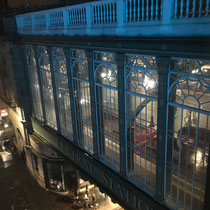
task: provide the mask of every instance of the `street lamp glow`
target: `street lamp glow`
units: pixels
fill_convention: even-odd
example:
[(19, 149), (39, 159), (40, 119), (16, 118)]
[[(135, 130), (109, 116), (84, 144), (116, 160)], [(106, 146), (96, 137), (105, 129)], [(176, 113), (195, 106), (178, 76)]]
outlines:
[(143, 84), (147, 89), (151, 89), (155, 87), (155, 81), (150, 79), (149, 77), (145, 76), (145, 78)]

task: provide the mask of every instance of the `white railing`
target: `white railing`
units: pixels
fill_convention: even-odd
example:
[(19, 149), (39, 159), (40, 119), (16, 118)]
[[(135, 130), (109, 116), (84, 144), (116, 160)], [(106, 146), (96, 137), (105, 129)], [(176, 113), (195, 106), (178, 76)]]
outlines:
[(181, 19), (184, 18), (198, 18), (210, 16), (210, 0), (175, 0), (174, 11), (174, 16), (175, 20), (177, 18)]
[(126, 21), (128, 22), (143, 21), (156, 20), (160, 20), (161, 18), (161, 0), (126, 0)]
[(105, 0), (98, 1), (70, 6), (20, 15), (16, 16), (17, 29), (19, 34), (42, 35), (60, 35), (62, 34), (71, 36), (74, 35), (89, 35), (93, 36), (106, 35), (129, 36), (136, 36), (140, 35), (151, 36), (179, 36), (210, 35), (210, 29), (209, 25), (210, 19), (210, 0)]
[(67, 12), (67, 27), (71, 26), (80, 25), (86, 25), (87, 23), (86, 7), (84, 6), (79, 5), (75, 6), (64, 8), (64, 13)]
[(91, 4), (92, 8), (93, 20), (93, 24), (99, 24), (116, 23), (117, 21), (117, 0), (107, 0), (109, 1), (99, 2), (95, 2)]

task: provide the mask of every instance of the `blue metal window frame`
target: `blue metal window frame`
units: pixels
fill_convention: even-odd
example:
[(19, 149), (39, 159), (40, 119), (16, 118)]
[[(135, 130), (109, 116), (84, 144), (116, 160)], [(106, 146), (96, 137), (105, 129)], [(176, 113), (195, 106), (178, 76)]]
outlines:
[[(94, 151), (93, 150), (93, 136), (92, 123), (91, 114), (90, 87), (89, 83), (88, 66), (86, 55), (84, 50), (76, 49), (70, 49), (70, 61), (72, 80), (73, 84), (74, 102), (74, 106), (76, 110), (75, 110), (77, 114), (76, 123), (76, 130), (78, 139), (77, 141), (78, 145), (92, 155)], [(74, 68), (77, 64), (81, 65), (82, 64), (84, 68), (85, 69), (77, 69), (74, 72)], [(82, 83), (84, 96), (82, 99), (80, 93), (79, 94), (76, 92), (81, 90), (81, 85)], [(89, 119), (83, 119), (83, 112), (84, 112), (90, 115)], [(84, 127), (86, 124), (87, 131), (87, 135), (84, 135), (83, 130), (84, 132)], [(86, 90), (83, 89), (86, 88)]]
[[(33, 113), (35, 118), (41, 121), (44, 121), (42, 106), (40, 90), (38, 74), (37, 73), (37, 69), (36, 58), (34, 50), (32, 45), (26, 45), (25, 48), (26, 60), (28, 72), (30, 83), (30, 89), (32, 101), (33, 107)], [(34, 58), (35, 64), (34, 66), (29, 64), (29, 56), (32, 56)], [(36, 110), (35, 104), (36, 104), (39, 103), (40, 105), (40, 109), (39, 114)], [(36, 74), (37, 80), (37, 82), (32, 79), (32, 71)], [(35, 93), (33, 89), (35, 84), (36, 85), (38, 86), (38, 94), (40, 95), (36, 95), (37, 93), (36, 91)]]
[[(43, 92), (50, 88), (46, 86), (44, 91), (43, 79), (43, 73), (48, 74), (50, 75), (48, 75), (50, 78), (52, 84), (52, 74), (51, 70), (50, 57), (45, 46), (37, 46), (38, 56), (39, 70), (41, 74), (41, 80), (43, 96), (43, 101), (45, 110), (46, 120), (46, 124), (52, 128), (56, 130), (57, 130), (57, 126), (56, 111), (55, 105), (54, 94), (53, 84), (51, 85), (51, 89), (53, 100), (52, 98), (51, 102), (46, 101), (46, 97), (44, 93)], [(53, 109), (55, 116), (54, 115), (55, 122), (50, 122), (49, 117), (47, 115), (47, 106), (49, 106)], [(42, 68), (40, 62), (42, 56), (48, 56), (48, 66), (46, 68)], [(41, 51), (43, 50), (44, 52)], [(50, 114), (52, 114), (51, 112)]]
[[(137, 155), (137, 146), (136, 139), (137, 135), (136, 122), (137, 117), (140, 113), (140, 127), (142, 127), (141, 118), (141, 111), (145, 108), (145, 123), (147, 122), (157, 127), (157, 123), (151, 122), (153, 121), (148, 121), (146, 115), (147, 111), (147, 106), (150, 102), (152, 111), (153, 109), (153, 103), (158, 101), (157, 97), (158, 89), (158, 69), (156, 65), (156, 61), (155, 56), (144, 55), (136, 54), (125, 54), (125, 62), (124, 69), (126, 77), (125, 80), (125, 93), (126, 97), (131, 96), (135, 97), (135, 105), (136, 103), (137, 97), (140, 98), (140, 109), (139, 113), (134, 119), (134, 136), (135, 140), (134, 145), (135, 148), (133, 150), (133, 142), (129, 143), (128, 135), (132, 139), (133, 135), (132, 134), (132, 125), (129, 126), (130, 130), (129, 132), (128, 127), (128, 120), (129, 122), (135, 113), (135, 116), (138, 110), (136, 106), (133, 114), (130, 109), (129, 115), (127, 112), (128, 110), (128, 102), (126, 98), (126, 120), (127, 136), (128, 152), (127, 157), (129, 158), (128, 163), (128, 180), (136, 185), (144, 191), (154, 197), (156, 184), (155, 182), (153, 186), (146, 183), (147, 172), (145, 167), (145, 178), (141, 179), (141, 175), (137, 181), (136, 175), (137, 163), (137, 156), (139, 156), (140, 160), (140, 165), (139, 169), (141, 170), (142, 166), (141, 165), (141, 159), (140, 155), (141, 154)], [(138, 80), (134, 91), (128, 90), (129, 78), (133, 74), (137, 74)], [(151, 91), (152, 96), (149, 96), (147, 92), (146, 87), (149, 83), (149, 79), (145, 83), (146, 77), (153, 79), (154, 89), (152, 93)], [(147, 130), (148, 126), (145, 124), (146, 132), (145, 139), (145, 165), (147, 165)], [(140, 86), (145, 89), (145, 94), (141, 93), (136, 93), (136, 88)], [(151, 67), (147, 66), (146, 59), (148, 58), (153, 60)], [(129, 58), (133, 57), (133, 65), (127, 64)], [(135, 173), (135, 179), (133, 180), (129, 175), (133, 173), (133, 169)], [(153, 72), (157, 76), (155, 80), (150, 72)], [(139, 72), (142, 72), (142, 82), (139, 76)], [(156, 136), (158, 131), (151, 127), (150, 132), (156, 130)], [(151, 174), (153, 170), (152, 162), (150, 165)], [(142, 142), (141, 136), (142, 132), (140, 128), (140, 143)], [(129, 156), (134, 153), (135, 155), (135, 160), (132, 159), (134, 158)], [(143, 60), (143, 63), (138, 63), (138, 59)], [(150, 134), (149, 140), (151, 144), (152, 135)], [(150, 114), (153, 120), (153, 110)], [(156, 167), (155, 169), (155, 174), (154, 181), (156, 178)], [(144, 99), (145, 104), (142, 104), (142, 99)], [(153, 164), (156, 166), (156, 160)], [(146, 106), (141, 110), (142, 106)], [(130, 160), (133, 163), (129, 163)], [(127, 70), (130, 68), (131, 70)], [(135, 152), (132, 151), (135, 150)], [(155, 154), (156, 157), (156, 151)], [(158, 108), (157, 111), (158, 113)]]
[[(72, 123), (71, 104), (70, 100), (69, 87), (67, 73), (66, 59), (63, 48), (59, 47), (53, 47), (52, 50), (52, 61), (53, 69), (54, 73), (55, 87), (57, 98), (57, 106), (59, 114), (59, 118), (61, 134), (65, 136), (68, 139), (72, 141), (73, 139), (73, 128)], [(58, 80), (62, 79), (61, 78), (65, 79), (67, 82), (67, 88), (66, 92), (64, 89), (64, 94), (68, 99), (70, 105), (69, 110), (64, 107), (60, 104), (59, 97), (63, 97), (62, 96), (60, 96), (61, 92), (63, 91), (58, 89), (59, 88), (57, 84)], [(56, 69), (56, 64), (55, 64), (58, 59), (62, 59), (65, 66), (64, 68), (64, 72), (57, 72), (60, 71)], [(67, 124), (62, 121), (62, 119), (61, 115), (64, 115), (65, 120), (70, 120), (70, 122), (68, 121), (70, 124), (70, 130), (66, 130)], [(60, 54), (56, 52), (56, 50), (60, 50)]]
[[(198, 87), (198, 83), (201, 81), (207, 86), (205, 91), (200, 95), (199, 100), (205, 93), (210, 92), (210, 75), (204, 75), (201, 68), (202, 62), (206, 62), (210, 64), (210, 61), (206, 61), (201, 59), (181, 58), (177, 58), (173, 57), (175, 58), (171, 58), (171, 62), (175, 62), (174, 67), (170, 67), (171, 69), (168, 75), (168, 85), (167, 108), (167, 122), (166, 126), (167, 150), (169, 150), (168, 145), (172, 147), (172, 154), (170, 158), (166, 156), (166, 163), (167, 167), (165, 170), (165, 198), (173, 201), (174, 208), (181, 207), (192, 209), (195, 209), (193, 205), (194, 199), (195, 178), (198, 149), (198, 141), (201, 140), (198, 134), (200, 127), (200, 119), (202, 115), (206, 117), (205, 136), (204, 154), (203, 163), (203, 170), (205, 170), (204, 164), (206, 152), (209, 156), (209, 146), (207, 140), (207, 135), (209, 135), (209, 126), (210, 110), (203, 110), (201, 104), (196, 97), (196, 91)], [(190, 178), (187, 179), (188, 172), (189, 162), (189, 143), (187, 143), (187, 153), (185, 164), (185, 179), (183, 180), (184, 190), (184, 201), (180, 201), (180, 179), (181, 173), (181, 162), (183, 157), (182, 150), (184, 151), (182, 148), (183, 141), (182, 137), (187, 138), (187, 142), (190, 140), (190, 135), (192, 135), (192, 131), (189, 129), (193, 128), (192, 117), (191, 112), (194, 112), (198, 114), (195, 129), (195, 143), (194, 158), (192, 180), (192, 190), (190, 196), (190, 204), (186, 205), (186, 194), (187, 188), (186, 186)], [(176, 142), (178, 147), (178, 166), (177, 168), (178, 172), (176, 192), (176, 198), (173, 198), (172, 189), (172, 176), (174, 176), (174, 170), (173, 166), (175, 161), (174, 156), (176, 146)], [(177, 121), (175, 114), (179, 108), (181, 112), (181, 119), (180, 129), (176, 132), (175, 124)], [(191, 97), (197, 100), (198, 104), (197, 108), (189, 104), (185, 106), (184, 102), (187, 97)], [(178, 96), (180, 99), (180, 103), (171, 101), (177, 96), (177, 92), (174, 96), (173, 93), (178, 85), (181, 90), (181, 94), (183, 97)], [(198, 66), (198, 70), (193, 70), (190, 73), (190, 62), (197, 62)], [(185, 71), (180, 71), (177, 61), (185, 62)], [(190, 112), (189, 113), (188, 125), (183, 125), (184, 121), (184, 113)], [(170, 121), (168, 121), (169, 117), (170, 109), (174, 115), (173, 117), (172, 127), (169, 128)], [(187, 94), (184, 93), (183, 89), (184, 89), (178, 81), (186, 81)], [(191, 95), (192, 90), (190, 90), (189, 81), (193, 82), (197, 81), (195, 86), (193, 84), (194, 91)], [(199, 206), (201, 209), (202, 202), (203, 202), (200, 194)], [(187, 129), (187, 136), (183, 135), (185, 126)], [(172, 145), (169, 142), (171, 137), (173, 140)], [(170, 177), (166, 177), (168, 176), (167, 170), (170, 171)], [(203, 191), (205, 191), (205, 184), (203, 184)], [(171, 186), (166, 186), (170, 184), (166, 182), (171, 182)], [(210, 103), (210, 100), (204, 104)], [(207, 172), (207, 165), (206, 167), (206, 174)], [(205, 177), (202, 178), (206, 181)], [(205, 81), (206, 78), (209, 81)], [(176, 133), (178, 137), (175, 137)], [(201, 176), (200, 172), (198, 176)], [(203, 200), (204, 198), (204, 192), (203, 194)], [(166, 181), (169, 179), (171, 181)], [(182, 86), (184, 83), (182, 82)], [(169, 205), (168, 203), (165, 204)]]
[[(94, 73), (96, 98), (97, 107), (98, 111), (97, 112), (97, 117), (98, 121), (97, 121), (99, 132), (98, 136), (99, 144), (99, 150), (100, 160), (104, 162), (107, 166), (118, 172), (120, 169), (120, 156), (119, 133), (119, 112), (118, 101), (115, 96), (118, 95), (118, 77), (116, 72), (118, 71), (116, 63), (115, 53), (111, 52), (103, 51), (93, 51), (94, 63)], [(114, 92), (114, 109), (112, 108), (111, 101), (112, 101), (111, 96)], [(113, 129), (113, 125), (115, 129), (116, 135), (106, 129)], [(109, 100), (109, 104), (105, 105), (104, 100), (105, 98)], [(111, 119), (111, 127), (109, 126), (108, 119)], [(111, 153), (111, 157), (107, 157), (109, 156), (107, 152), (108, 150), (112, 150), (108, 152)], [(108, 112), (105, 111), (104, 107), (108, 108)], [(99, 77), (98, 74), (103, 74), (105, 75)], [(103, 84), (106, 79), (108, 84)], [(103, 61), (102, 57), (107, 58)], [(105, 117), (108, 120), (105, 123)], [(106, 97), (104, 97), (104, 90), (106, 94), (105, 93)], [(104, 70), (107, 72), (100, 72)], [(113, 81), (110, 81), (112, 77)], [(115, 113), (111, 113), (114, 111)]]

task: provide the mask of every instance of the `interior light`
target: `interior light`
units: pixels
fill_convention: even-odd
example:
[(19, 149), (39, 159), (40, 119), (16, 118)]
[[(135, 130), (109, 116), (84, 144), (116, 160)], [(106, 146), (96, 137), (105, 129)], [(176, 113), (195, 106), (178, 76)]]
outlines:
[(8, 124), (4, 124), (4, 128), (8, 128), (10, 126)]

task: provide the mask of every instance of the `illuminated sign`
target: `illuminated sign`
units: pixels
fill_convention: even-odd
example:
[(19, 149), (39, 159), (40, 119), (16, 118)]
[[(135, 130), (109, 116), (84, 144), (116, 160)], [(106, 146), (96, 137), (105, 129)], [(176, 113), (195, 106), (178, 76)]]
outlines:
[(8, 114), (7, 109), (1, 109), (0, 112), (0, 116), (3, 117), (8, 116)]

